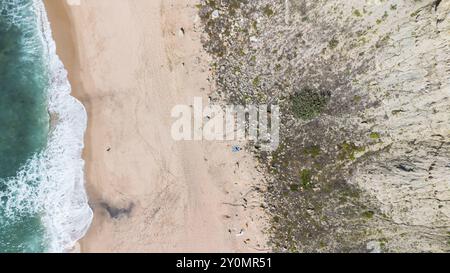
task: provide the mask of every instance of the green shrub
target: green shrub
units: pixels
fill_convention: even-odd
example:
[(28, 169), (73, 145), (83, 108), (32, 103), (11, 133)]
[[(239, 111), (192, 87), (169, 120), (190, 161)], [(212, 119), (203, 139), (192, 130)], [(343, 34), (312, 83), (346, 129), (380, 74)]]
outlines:
[(294, 94), (291, 99), (292, 103), (292, 109), (293, 113), (296, 117), (304, 120), (308, 120), (313, 118), (319, 115), (325, 108), (329, 101), (330, 95), (324, 92), (318, 92), (313, 90), (309, 88), (304, 88), (304, 89)]

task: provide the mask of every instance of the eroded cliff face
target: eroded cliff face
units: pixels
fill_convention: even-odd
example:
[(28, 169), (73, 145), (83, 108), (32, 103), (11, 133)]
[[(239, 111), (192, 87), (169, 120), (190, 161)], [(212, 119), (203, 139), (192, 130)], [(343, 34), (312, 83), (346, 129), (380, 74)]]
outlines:
[(271, 246), (276, 251), (330, 251), (339, 252), (362, 251), (450, 251), (450, 0), (315, 0), (261, 0), (255, 1), (221, 0), (202, 0), (198, 7), (199, 15), (208, 34), (204, 42), (205, 48), (216, 58), (212, 65), (217, 89), (211, 96), (212, 100), (243, 104), (256, 103), (280, 104), (283, 113), (280, 148), (272, 153), (264, 153), (254, 146), (255, 154), (267, 168), (268, 189), (266, 193), (266, 205), (271, 216)]

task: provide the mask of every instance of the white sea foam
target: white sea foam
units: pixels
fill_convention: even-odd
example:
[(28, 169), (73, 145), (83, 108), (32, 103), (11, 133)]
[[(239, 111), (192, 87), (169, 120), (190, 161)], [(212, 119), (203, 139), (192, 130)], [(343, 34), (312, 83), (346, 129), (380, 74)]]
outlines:
[[(48, 99), (48, 111), (52, 119), (46, 148), (41, 152), (33, 156), (19, 171), (16, 176), (0, 182), (8, 186), (6, 190), (0, 192), (1, 208), (2, 212), (7, 218), (13, 220), (18, 217), (38, 214), (46, 231), (46, 251), (51, 252), (64, 252), (70, 250), (80, 238), (84, 236), (92, 220), (93, 214), (88, 204), (87, 196), (84, 187), (84, 162), (81, 156), (84, 145), (83, 140), (87, 124), (87, 115), (85, 109), (81, 103), (70, 95), (71, 89), (64, 66), (56, 53), (56, 49), (46, 11), (42, 0), (33, 0), (33, 7), (36, 13), (36, 23), (40, 31), (36, 34), (42, 43), (43, 58), (46, 63), (49, 81), (47, 93)], [(14, 0), (8, 0), (7, 3), (20, 9), (29, 7), (20, 7), (21, 3)], [(32, 51), (36, 51), (36, 44), (26, 44), (25, 47)], [(11, 18), (12, 22), (21, 20), (21, 18)]]
[(51, 83), (48, 91), (49, 101), (49, 114), (57, 119), (50, 131), (48, 146), (44, 153), (44, 159), (42, 163), (45, 167), (47, 179), (45, 185), (41, 186), (44, 211), (43, 222), (48, 232), (50, 242), (49, 251), (62, 251), (72, 248), (76, 242), (85, 234), (92, 220), (93, 214), (88, 204), (87, 197), (84, 186), (84, 162), (81, 157), (84, 144), (83, 140), (87, 124), (87, 114), (82, 104), (71, 95), (71, 88), (64, 66), (56, 53), (56, 49), (46, 11), (42, 0), (35, 0), (34, 2), (42, 32), (42, 39), (47, 47), (46, 57), (48, 64), (49, 76)]

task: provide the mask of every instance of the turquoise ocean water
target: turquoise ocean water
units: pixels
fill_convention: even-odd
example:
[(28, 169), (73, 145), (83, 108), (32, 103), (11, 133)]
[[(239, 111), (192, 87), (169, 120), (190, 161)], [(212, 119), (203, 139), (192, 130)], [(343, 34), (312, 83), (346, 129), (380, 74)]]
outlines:
[(92, 214), (87, 202), (84, 190), (82, 151), (83, 145), (83, 136), (86, 125), (86, 114), (81, 104), (70, 96), (70, 87), (64, 67), (55, 53), (55, 48), (45, 10), (41, 0), (0, 0), (0, 195), (0, 252), (60, 252), (68, 250), (83, 235), (90, 223)]

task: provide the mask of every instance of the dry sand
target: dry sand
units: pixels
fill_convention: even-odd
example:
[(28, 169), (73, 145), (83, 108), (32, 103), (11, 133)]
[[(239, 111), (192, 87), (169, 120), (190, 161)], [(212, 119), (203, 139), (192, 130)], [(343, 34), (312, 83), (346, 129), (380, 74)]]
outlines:
[(82, 252), (241, 252), (264, 251), (266, 238), (263, 233), (265, 217), (261, 207), (261, 196), (254, 190), (254, 186), (263, 187), (262, 178), (257, 172), (251, 155), (244, 152), (231, 153), (231, 143), (183, 141), (174, 142), (169, 131), (174, 120), (170, 116), (172, 107), (177, 104), (193, 104), (193, 96), (203, 96), (204, 102), (214, 86), (208, 81), (208, 57), (202, 52), (200, 26), (195, 7), (196, 1), (180, 0), (81, 0), (81, 6), (67, 6), (65, 0), (45, 0), (58, 49), (58, 53), (67, 67), (74, 94), (88, 109), (89, 124), (85, 139), (86, 185), (94, 215), (92, 226), (80, 243)]

